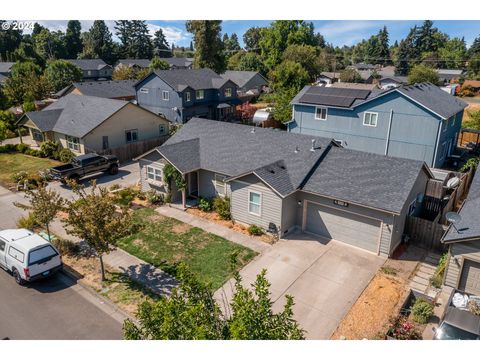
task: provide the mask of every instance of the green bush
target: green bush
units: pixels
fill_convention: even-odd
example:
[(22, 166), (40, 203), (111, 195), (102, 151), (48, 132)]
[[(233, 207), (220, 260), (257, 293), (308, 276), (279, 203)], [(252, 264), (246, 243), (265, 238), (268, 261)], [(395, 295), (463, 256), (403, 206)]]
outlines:
[(226, 220), (231, 220), (230, 203), (230, 199), (227, 197), (224, 198), (220, 197), (216, 197), (213, 201), (213, 208), (215, 212), (217, 212), (221, 219)]
[(118, 184), (114, 184), (110, 186), (109, 189), (111, 191), (117, 190), (120, 189), (120, 185)]
[(170, 192), (168, 192), (165, 196), (164, 200), (166, 204), (167, 203), (171, 203), (172, 199), (172, 196)]
[(160, 205), (164, 203), (164, 195), (157, 192), (155, 190), (151, 190), (146, 193), (146, 198), (149, 203), (153, 205)]
[(467, 160), (465, 164), (461, 167), (460, 171), (463, 172), (469, 171), (471, 167), (475, 171), (478, 166), (478, 165), (480, 162), (480, 157), (475, 157)]
[(249, 226), (248, 229), (247, 229), (250, 235), (258, 236), (263, 235), (264, 232), (263, 229), (256, 225), (253, 224)]
[(201, 197), (199, 198), (198, 207), (199, 209), (205, 212), (209, 212), (212, 211), (213, 207), (213, 200), (209, 198), (205, 198)]
[(130, 205), (137, 195), (137, 191), (131, 188), (124, 188), (115, 193), (115, 202), (120, 205), (126, 206), (130, 206)]
[(444, 253), (440, 258), (440, 259), (434, 274), (430, 279), (430, 284), (436, 288), (440, 288), (441, 287), (446, 266), (447, 265), (448, 253)]
[(12, 181), (22, 186), (22, 190), (24, 186), (25, 186), (30, 189), (36, 188), (41, 185), (45, 183), (45, 179), (39, 174), (32, 174), (25, 171), (21, 171), (12, 175), (11, 180), (12, 178)]
[(55, 154), (56, 154), (59, 147), (59, 143), (54, 141), (48, 140), (49, 141), (44, 141), (41, 145), (41, 150), (42, 154), (44, 157), (53, 158)]
[(418, 298), (415, 302), (411, 308), (412, 316), (414, 321), (421, 324), (426, 324), (431, 316), (433, 315), (433, 305), (429, 302), (426, 300), (422, 298)]
[(25, 154), (30, 156), (37, 157), (43, 157), (43, 153), (39, 150), (33, 149), (27, 149), (25, 152)]
[(61, 148), (56, 154), (56, 159), (64, 163), (70, 163), (73, 159), (75, 156), (75, 155), (71, 150), (66, 148)]
[(16, 152), (17, 150), (17, 145), (13, 144), (6, 144), (2, 146), (0, 146), (0, 153), (7, 153)]
[(33, 230), (40, 227), (41, 226), (38, 222), (36, 218), (34, 217), (33, 213), (29, 213), (29, 214), (18, 219), (16, 223), (17, 228), (23, 228), (31, 230)]
[(24, 153), (30, 149), (30, 146), (26, 144), (20, 143), (22, 144), (17, 144), (16, 146), (16, 150), (21, 153)]
[(72, 241), (68, 240), (60, 239), (57, 238), (52, 240), (52, 244), (57, 248), (61, 255), (68, 255), (72, 256), (77, 255), (80, 251), (80, 246)]

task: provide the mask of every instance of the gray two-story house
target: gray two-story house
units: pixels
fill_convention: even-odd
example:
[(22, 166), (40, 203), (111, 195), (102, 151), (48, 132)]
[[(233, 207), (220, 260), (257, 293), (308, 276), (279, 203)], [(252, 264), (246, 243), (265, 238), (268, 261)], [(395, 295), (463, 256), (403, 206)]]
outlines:
[(174, 123), (184, 123), (193, 117), (198, 117), (224, 121), (232, 117), (236, 106), (240, 102), (237, 95), (237, 84), (230, 80), (223, 78), (210, 69), (175, 69), (173, 70), (162, 70), (153, 72), (135, 84), (136, 96), (138, 104), (157, 114), (161, 114)]
[(429, 83), (410, 85), (387, 90), (364, 90), (306, 86), (292, 99), (293, 111), (293, 119), (288, 124), (288, 131), (298, 133), (334, 138), (346, 148), (391, 156), (425, 161), (429, 167), (441, 167), (455, 149), (466, 103), (446, 93), (436, 86)]
[(113, 71), (112, 66), (107, 64), (101, 59), (70, 59), (66, 61), (78, 66), (82, 71), (83, 75), (82, 80), (94, 80), (111, 79)]

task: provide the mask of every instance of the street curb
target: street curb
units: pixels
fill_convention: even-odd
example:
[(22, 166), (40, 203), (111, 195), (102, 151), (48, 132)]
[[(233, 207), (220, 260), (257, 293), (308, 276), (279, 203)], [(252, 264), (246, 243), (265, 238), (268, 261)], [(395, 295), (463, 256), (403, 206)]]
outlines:
[[(97, 292), (87, 285), (83, 283), (82, 279), (71, 270), (64, 265), (60, 272), (65, 275), (69, 278), (74, 281), (91, 295), (96, 298), (102, 303), (108, 307), (111, 308), (113, 313), (117, 313), (121, 315), (124, 319), (129, 319), (137, 325), (138, 325), (138, 321), (135, 317), (119, 307), (119, 306), (109, 299), (103, 296)], [(109, 313), (110, 317), (112, 315)]]

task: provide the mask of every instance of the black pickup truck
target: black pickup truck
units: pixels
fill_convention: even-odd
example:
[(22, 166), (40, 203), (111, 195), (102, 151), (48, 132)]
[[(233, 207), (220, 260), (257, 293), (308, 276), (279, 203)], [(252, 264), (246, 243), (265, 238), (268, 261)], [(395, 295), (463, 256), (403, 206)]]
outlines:
[(108, 155), (104, 156), (91, 153), (83, 155), (74, 158), (71, 163), (55, 167), (50, 168), (49, 171), (53, 179), (63, 181), (61, 182), (66, 182), (66, 180), (75, 180), (77, 181), (81, 178), (95, 173), (106, 172), (111, 175), (114, 175), (118, 173), (119, 162), (116, 156)]

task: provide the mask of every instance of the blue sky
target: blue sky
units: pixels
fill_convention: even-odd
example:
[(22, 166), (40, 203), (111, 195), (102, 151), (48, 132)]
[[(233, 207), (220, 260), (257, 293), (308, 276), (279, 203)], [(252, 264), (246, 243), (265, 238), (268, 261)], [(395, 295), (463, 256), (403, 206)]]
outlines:
[[(391, 43), (405, 37), (411, 27), (416, 24), (421, 25), (422, 21), (408, 20), (403, 21), (395, 20), (382, 21), (376, 20), (311, 20), (314, 24), (315, 30), (323, 34), (327, 42), (340, 46), (345, 45), (352, 45), (374, 34), (385, 25), (388, 27)], [(441, 20), (433, 22), (435, 26), (452, 37), (460, 37), (464, 36), (468, 46), (472, 43), (475, 37), (480, 36), (480, 21), (476, 20)], [(178, 46), (189, 46), (191, 39), (191, 35), (185, 30), (185, 20), (148, 20), (149, 27), (152, 34), (156, 30), (161, 27), (170, 43), (174, 43)], [(271, 20), (224, 20), (222, 24), (223, 32), (230, 34), (234, 31), (238, 36), (243, 45), (242, 37), (244, 32), (249, 28), (255, 26), (268, 26)], [(65, 31), (66, 25), (66, 21), (55, 20), (45, 21), (36, 21), (53, 30), (60, 30)], [(94, 21), (91, 20), (82, 21), (82, 30), (86, 31)], [(106, 21), (106, 22), (113, 34), (114, 32), (114, 21)]]

